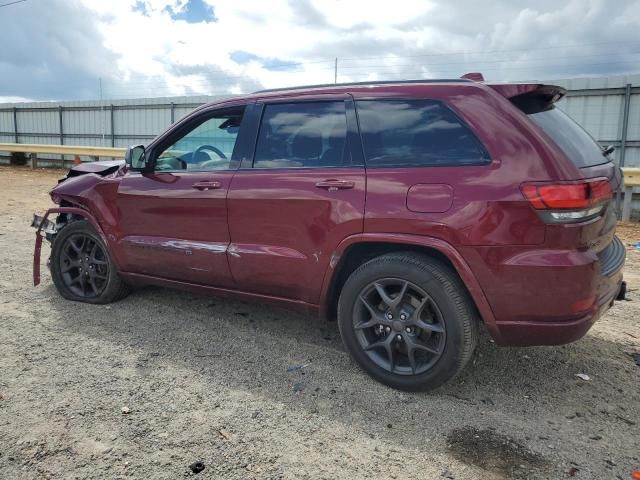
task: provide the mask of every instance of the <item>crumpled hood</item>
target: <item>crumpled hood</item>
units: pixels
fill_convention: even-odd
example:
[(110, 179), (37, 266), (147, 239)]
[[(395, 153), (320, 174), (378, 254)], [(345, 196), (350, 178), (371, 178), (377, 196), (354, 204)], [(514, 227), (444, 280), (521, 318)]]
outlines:
[(125, 165), (124, 159), (119, 160), (110, 160), (81, 163), (72, 167), (67, 174), (67, 175), (59, 180), (59, 183), (69, 178), (91, 173), (93, 173), (101, 176), (105, 176), (116, 173), (124, 169)]
[(86, 162), (78, 164), (71, 168), (70, 172), (77, 172), (77, 174), (92, 173), (98, 174), (103, 173), (107, 170), (111, 172), (118, 170), (121, 167), (125, 165), (125, 161), (123, 160), (110, 160), (90, 162)]

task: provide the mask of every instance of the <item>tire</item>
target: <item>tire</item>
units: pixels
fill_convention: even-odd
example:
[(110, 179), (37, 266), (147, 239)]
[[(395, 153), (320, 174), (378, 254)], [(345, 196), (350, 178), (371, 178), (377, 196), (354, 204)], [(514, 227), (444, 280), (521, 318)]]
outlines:
[(471, 357), (477, 343), (478, 323), (475, 307), (459, 277), (449, 266), (428, 256), (408, 252), (383, 255), (364, 263), (349, 276), (340, 294), (338, 305), (338, 323), (343, 343), (355, 361), (374, 379), (393, 388), (409, 391), (421, 391), (434, 389), (455, 377), (464, 367)]
[(85, 220), (81, 220), (68, 224), (57, 234), (52, 247), (50, 266), (53, 282), (61, 296), (69, 300), (94, 304), (104, 304), (117, 301), (128, 295), (130, 288), (118, 275), (116, 266), (111, 257), (105, 244), (89, 222)]

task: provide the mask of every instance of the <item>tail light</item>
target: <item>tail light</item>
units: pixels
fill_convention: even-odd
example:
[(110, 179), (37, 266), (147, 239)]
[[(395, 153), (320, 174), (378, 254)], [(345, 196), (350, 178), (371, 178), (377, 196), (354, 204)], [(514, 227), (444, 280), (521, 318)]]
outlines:
[(547, 223), (573, 223), (587, 220), (596, 217), (602, 213), (608, 201), (614, 196), (608, 178), (597, 178), (578, 182), (543, 183), (537, 182), (526, 182), (521, 185), (521, 191), (525, 197)]

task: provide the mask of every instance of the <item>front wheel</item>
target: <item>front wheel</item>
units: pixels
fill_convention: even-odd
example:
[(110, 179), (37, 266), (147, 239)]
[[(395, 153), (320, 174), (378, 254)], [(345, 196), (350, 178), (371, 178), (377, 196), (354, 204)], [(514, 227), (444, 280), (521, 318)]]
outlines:
[(88, 221), (82, 220), (67, 225), (57, 235), (53, 244), (50, 267), (53, 281), (59, 293), (65, 298), (70, 300), (96, 304), (104, 304), (119, 300), (128, 294), (129, 288), (118, 275), (115, 264), (110, 257), (105, 244)]
[(394, 388), (412, 391), (433, 389), (453, 378), (464, 366), (471, 356), (477, 342), (478, 325), (473, 304), (457, 275), (446, 265), (429, 257), (410, 253), (397, 253), (378, 257), (364, 264), (350, 275), (341, 293), (338, 306), (338, 322), (344, 344), (357, 363), (376, 380)]

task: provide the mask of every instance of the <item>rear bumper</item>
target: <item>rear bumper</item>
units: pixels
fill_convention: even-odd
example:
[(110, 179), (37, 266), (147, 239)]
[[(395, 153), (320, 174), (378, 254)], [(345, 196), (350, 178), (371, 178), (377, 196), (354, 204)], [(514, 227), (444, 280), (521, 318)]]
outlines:
[(598, 319), (604, 315), (613, 304), (623, 288), (622, 272), (618, 272), (611, 280), (609, 289), (599, 298), (597, 303), (587, 312), (576, 318), (569, 318), (564, 321), (539, 321), (497, 322), (498, 334), (495, 341), (500, 345), (511, 346), (558, 345), (570, 343), (580, 339), (585, 335)]
[(622, 271), (626, 253), (623, 244), (615, 238), (611, 243), (610, 255), (597, 254), (590, 250), (553, 250), (536, 247), (528, 249), (503, 247), (478, 247), (465, 249), (464, 255), (481, 284), (495, 319), (495, 324), (487, 325), (497, 344), (509, 346), (558, 345), (569, 343), (581, 338), (608, 309), (624, 287)]

